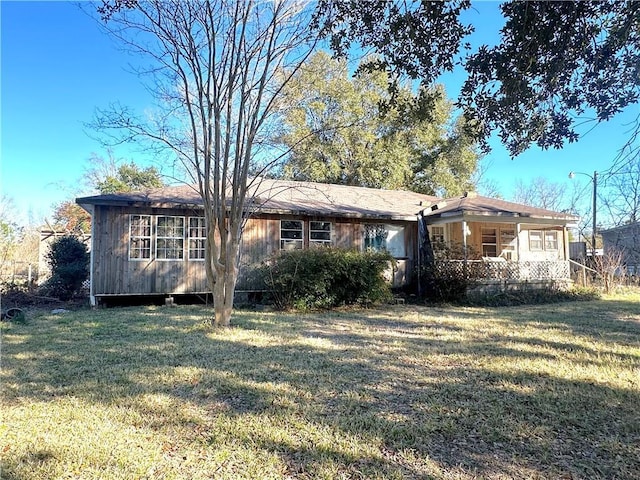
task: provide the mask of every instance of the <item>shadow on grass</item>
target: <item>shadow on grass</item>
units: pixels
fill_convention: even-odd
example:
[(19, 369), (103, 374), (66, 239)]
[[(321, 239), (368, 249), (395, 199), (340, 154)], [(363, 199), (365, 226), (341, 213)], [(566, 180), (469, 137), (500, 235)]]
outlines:
[[(292, 475), (307, 475), (324, 462), (337, 464), (346, 476), (424, 478), (455, 472), (462, 477), (556, 477), (569, 474), (582, 478), (635, 478), (640, 471), (640, 421), (638, 383), (614, 387), (602, 382), (575, 379), (581, 367), (599, 365), (598, 355), (609, 355), (607, 362), (638, 366), (640, 327), (637, 305), (606, 305), (593, 301), (591, 306), (562, 304), (547, 312), (544, 306), (501, 309), (451, 308), (395, 308), (383, 311), (290, 315), (237, 312), (237, 329), (210, 332), (203, 327), (201, 309), (128, 309), (80, 313), (60, 318), (46, 317), (23, 326), (11, 326), (5, 334), (5, 404), (26, 400), (46, 401), (69, 395), (98, 403), (128, 405), (138, 409), (153, 430), (189, 426), (185, 434), (210, 447), (224, 442), (256, 445), (281, 457)], [(283, 431), (251, 430), (250, 434), (216, 431), (216, 422), (223, 416), (238, 425), (247, 416), (304, 425), (303, 432), (284, 431), (292, 436), (282, 440)], [(376, 446), (376, 453), (353, 453), (321, 442), (305, 429), (332, 432), (338, 444), (344, 436)], [(169, 398), (164, 407), (147, 403), (150, 398)], [(562, 341), (545, 336), (549, 329), (560, 332)], [(618, 353), (619, 345), (636, 348), (633, 353)], [(565, 365), (567, 372), (554, 372), (550, 365)]]

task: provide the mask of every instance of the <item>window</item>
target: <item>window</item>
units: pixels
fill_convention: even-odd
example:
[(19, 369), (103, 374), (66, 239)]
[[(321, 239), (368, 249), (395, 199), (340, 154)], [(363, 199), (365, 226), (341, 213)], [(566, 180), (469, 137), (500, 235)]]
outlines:
[(543, 238), (542, 231), (538, 230), (529, 230), (529, 242), (530, 250), (534, 251), (535, 250), (543, 250)]
[(157, 228), (156, 233), (157, 237), (156, 244), (156, 258), (159, 260), (179, 260), (184, 258), (184, 232), (185, 221), (184, 217), (157, 216)]
[(500, 229), (500, 243), (501, 251), (500, 255), (509, 261), (514, 259), (515, 244), (514, 246), (515, 235), (515, 231), (512, 229)]
[(205, 257), (206, 233), (205, 217), (189, 217), (188, 236), (188, 258), (191, 260), (203, 260)]
[(431, 230), (431, 234), (430, 238), (433, 243), (444, 243), (445, 241), (445, 230), (443, 226), (431, 226), (430, 228)]
[(381, 251), (386, 250), (387, 244), (387, 238), (389, 233), (384, 225), (380, 224), (366, 224), (364, 227), (364, 246), (365, 250)]
[(558, 250), (558, 239), (557, 232), (555, 231), (546, 231), (544, 232), (545, 244), (545, 250)]
[(284, 250), (303, 249), (303, 222), (298, 220), (282, 220), (280, 226), (280, 249)]
[(497, 236), (495, 228), (481, 228), (482, 244), (482, 257), (497, 257)]
[(331, 236), (332, 224), (329, 222), (313, 221), (309, 221), (309, 239), (310, 245), (325, 246), (331, 246)]
[(151, 259), (151, 237), (152, 233), (151, 228), (151, 215), (130, 215), (130, 233), (129, 258), (135, 260)]

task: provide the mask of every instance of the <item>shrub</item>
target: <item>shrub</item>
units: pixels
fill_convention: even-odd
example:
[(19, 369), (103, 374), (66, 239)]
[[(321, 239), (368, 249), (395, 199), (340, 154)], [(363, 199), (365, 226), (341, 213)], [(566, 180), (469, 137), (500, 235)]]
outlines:
[(60, 298), (62, 300), (70, 300), (81, 288), (83, 283), (87, 278), (89, 274), (89, 255), (86, 245), (76, 238), (72, 236), (65, 236), (59, 238), (52, 242), (47, 258), (52, 273), (51, 277), (44, 286), (44, 290), (48, 295)]
[(272, 257), (261, 269), (262, 279), (273, 296), (276, 307), (283, 309), (295, 308), (301, 310), (333, 307), (352, 304), (367, 305), (385, 301), (391, 298), (390, 284), (384, 279), (384, 272), (393, 260), (387, 252), (361, 252), (331, 248), (318, 248), (314, 249), (280, 252)]

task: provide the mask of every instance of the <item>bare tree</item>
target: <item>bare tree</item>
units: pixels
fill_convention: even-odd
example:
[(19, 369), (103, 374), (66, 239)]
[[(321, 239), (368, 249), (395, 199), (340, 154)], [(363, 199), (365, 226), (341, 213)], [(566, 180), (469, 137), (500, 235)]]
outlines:
[(537, 177), (532, 180), (530, 184), (526, 184), (521, 180), (516, 181), (513, 201), (544, 209), (559, 211), (566, 207), (564, 195), (565, 187), (559, 183), (552, 182), (543, 177)]
[(636, 222), (640, 220), (640, 156), (637, 155), (634, 159), (630, 159), (625, 163), (617, 167), (610, 170), (602, 175), (606, 194), (600, 199), (609, 215), (613, 224), (620, 225)]
[(108, 111), (99, 112), (95, 126), (102, 131), (116, 132), (112, 139), (117, 142), (134, 140), (149, 141), (156, 149), (173, 151), (184, 165), (202, 197), (208, 234), (205, 262), (208, 282), (214, 298), (214, 325), (225, 326), (230, 324), (236, 280), (242, 229), (248, 213), (244, 202), (255, 178), (248, 175), (262, 173), (273, 161), (262, 148), (281, 106), (278, 101), (284, 86), (313, 50), (317, 37), (308, 27), (311, 14), (305, 1), (295, 0), (215, 0), (194, 2), (177, 0), (139, 2), (131, 0), (105, 1), (99, 10), (110, 32), (132, 51), (151, 59), (152, 65), (147, 71), (153, 80), (149, 87), (163, 108), (151, 118), (136, 118), (127, 108), (115, 105)]

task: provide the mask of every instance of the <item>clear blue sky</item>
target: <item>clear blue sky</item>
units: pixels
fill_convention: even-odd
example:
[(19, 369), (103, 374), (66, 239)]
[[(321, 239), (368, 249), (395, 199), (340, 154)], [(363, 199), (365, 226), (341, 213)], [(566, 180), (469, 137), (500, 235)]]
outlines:
[[(2, 2), (0, 6), (1, 24), (1, 192), (13, 199), (19, 216), (24, 220), (30, 215), (37, 220), (50, 217), (52, 203), (72, 198), (78, 193), (78, 182), (92, 152), (105, 155), (105, 150), (88, 135), (84, 123), (91, 121), (96, 107), (107, 107), (109, 103), (117, 101), (143, 111), (152, 101), (137, 77), (127, 71), (131, 58), (120, 50), (77, 5), (69, 2)], [(511, 197), (513, 184), (518, 178), (524, 181), (541, 176), (555, 182), (565, 182), (570, 189), (568, 172), (572, 170), (587, 172), (608, 169), (626, 138), (626, 124), (640, 111), (637, 106), (607, 124), (598, 126), (577, 143), (558, 151), (543, 151), (533, 148), (513, 160), (497, 142), (493, 142), (494, 150), (486, 157), (490, 164), (488, 176), (497, 182), (506, 198)], [(483, 42), (490, 42), (496, 38), (501, 21), (496, 2), (480, 2), (466, 17), (475, 25)], [(442, 77), (450, 96), (455, 96), (461, 84), (461, 75), (453, 74)], [(115, 150), (117, 156), (130, 158), (143, 165), (149, 164), (149, 159), (143, 158), (132, 149), (122, 147)], [(84, 8), (91, 9), (91, 4), (84, 3)]]

